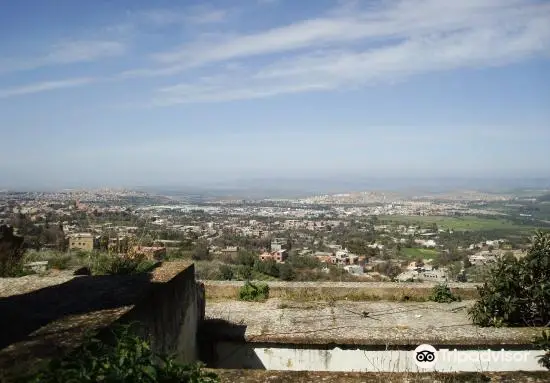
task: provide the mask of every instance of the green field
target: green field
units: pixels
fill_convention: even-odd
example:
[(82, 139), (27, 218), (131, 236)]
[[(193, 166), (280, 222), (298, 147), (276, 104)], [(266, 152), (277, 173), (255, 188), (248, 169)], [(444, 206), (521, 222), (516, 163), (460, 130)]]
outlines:
[(521, 225), (499, 218), (495, 219), (475, 217), (475, 216), (454, 217), (442, 216), (379, 216), (380, 221), (388, 221), (407, 224), (411, 224), (428, 225), (433, 223), (437, 224), (438, 228), (459, 231), (503, 230), (508, 230), (531, 231), (537, 228), (533, 226)]
[(418, 258), (425, 259), (433, 259), (438, 253), (438, 251), (434, 249), (416, 248), (403, 248), (402, 251), (405, 256), (413, 260), (420, 259)]

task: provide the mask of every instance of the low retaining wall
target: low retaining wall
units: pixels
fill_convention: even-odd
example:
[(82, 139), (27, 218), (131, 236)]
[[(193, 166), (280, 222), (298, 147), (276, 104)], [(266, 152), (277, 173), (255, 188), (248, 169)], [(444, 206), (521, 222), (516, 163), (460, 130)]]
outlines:
[(366, 346), (351, 348), (315, 348), (316, 345), (306, 346), (252, 343), (218, 342), (215, 349), (218, 360), (212, 364), (217, 368), (240, 369), (252, 369), (286, 371), (379, 372), (419, 372), (428, 371), (451, 372), (467, 372), (548, 371), (538, 363), (539, 357), (545, 353), (541, 350), (526, 349), (490, 348), (479, 349), (471, 348), (463, 349), (445, 348), (437, 348), (435, 366), (427, 369), (417, 366), (415, 362), (415, 351), (404, 347), (396, 347), (392, 349), (379, 350)]
[[(302, 301), (329, 300), (344, 300), (367, 301), (372, 300), (421, 301), (427, 300), (431, 293), (435, 283), (361, 282), (265, 282), (270, 286), (269, 298), (277, 298)], [(204, 281), (207, 299), (236, 299), (240, 288), (245, 282), (229, 281)], [(477, 285), (469, 283), (452, 283), (448, 285), (453, 293), (465, 300), (478, 298)]]

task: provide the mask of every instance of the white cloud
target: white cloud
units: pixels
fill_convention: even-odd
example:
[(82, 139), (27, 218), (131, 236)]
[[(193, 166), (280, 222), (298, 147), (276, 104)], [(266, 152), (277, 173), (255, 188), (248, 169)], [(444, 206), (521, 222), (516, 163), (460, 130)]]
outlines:
[[(382, 43), (361, 45), (329, 44), (320, 48), (314, 43), (310, 44), (311, 49), (302, 49), (283, 58), (269, 60), (261, 66), (253, 65), (229, 76), (221, 75), (207, 81), (200, 78), (161, 89), (155, 96), (154, 105), (163, 105), (193, 102), (208, 102), (267, 97), (280, 94), (359, 87), (382, 81), (398, 81), (415, 74), (461, 68), (495, 66), (507, 64), (550, 51), (550, 38), (549, 7), (504, 9), (503, 13), (496, 12), (489, 20), (475, 21), (479, 13), (470, 11), (477, 8), (473, 2), (469, 8), (463, 5), (461, 9), (469, 9), (468, 13), (456, 18), (457, 6), (452, 11), (456, 21), (468, 18), (474, 21), (470, 27), (464, 26), (442, 30), (446, 22), (425, 32), (417, 27), (423, 22), (418, 22), (406, 38), (389, 39)], [(272, 44), (273, 35), (263, 35), (265, 44), (259, 44), (257, 35), (247, 38), (255, 44), (241, 44), (242, 38), (226, 45), (226, 50), (216, 49), (207, 58), (206, 53), (202, 56), (204, 61), (265, 53), (282, 47), (282, 42)], [(314, 36), (329, 35), (337, 38), (341, 34), (330, 34), (331, 27), (321, 28), (314, 20), (301, 25), (302, 33), (298, 36), (289, 33), (286, 48), (291, 50)], [(483, 14), (488, 6), (495, 6), (493, 1), (487, 0), (483, 9)], [(345, 34), (351, 39), (355, 39), (354, 31), (346, 30)], [(408, 10), (408, 17), (415, 19), (421, 15), (419, 10), (416, 17)], [(394, 10), (383, 13), (402, 14)], [(296, 32), (294, 25), (289, 30)], [(276, 36), (284, 35), (279, 31)]]
[(227, 10), (215, 8), (203, 5), (198, 5), (175, 10), (173, 9), (153, 9), (141, 12), (138, 15), (138, 19), (146, 23), (147, 23), (159, 26), (166, 26), (174, 24), (181, 24), (185, 23), (196, 24), (203, 24), (218, 23), (224, 21), (228, 14)]
[(66, 41), (55, 44), (44, 54), (33, 57), (21, 58), (16, 58), (8, 60), (0, 60), (0, 73), (21, 71), (35, 69), (48, 66), (95, 61), (104, 58), (122, 55), (126, 49), (124, 44), (114, 41), (87, 40), (81, 41)]
[(53, 90), (59, 89), (70, 88), (84, 85), (89, 84), (95, 81), (93, 78), (77, 78), (73, 79), (69, 79), (56, 81), (50, 81), (42, 82), (11, 88), (4, 89), (0, 89), (0, 98), (6, 98), (37, 93)]
[[(139, 13), (138, 23), (148, 22), (159, 26), (184, 23), (194, 26), (199, 32), (184, 36), (191, 41), (180, 47), (152, 53), (151, 67), (128, 69), (107, 79), (137, 81), (144, 77), (164, 76), (168, 78), (178, 76), (178, 82), (164, 85), (155, 91), (151, 102), (154, 106), (194, 102), (206, 102), (262, 98), (283, 94), (363, 87), (373, 83), (399, 81), (416, 74), (472, 67), (482, 67), (504, 65), (550, 52), (550, 3), (532, 0), (413, 0), (364, 2), (344, 0), (320, 16), (297, 21), (290, 24), (238, 35), (232, 30), (226, 31), (227, 23), (218, 25), (208, 34), (204, 34), (200, 24), (224, 21), (229, 11), (206, 6), (190, 7), (179, 10), (152, 10)], [(110, 41), (82, 41), (57, 44), (48, 54), (34, 60), (18, 61), (22, 69), (95, 60), (124, 53), (125, 45)], [(63, 81), (44, 82), (46, 89), (53, 89)]]
[[(386, 6), (379, 9), (365, 9), (361, 11), (343, 11), (349, 7), (339, 8), (340, 12), (333, 11), (327, 16), (310, 19), (256, 33), (229, 38), (225, 41), (209, 44), (191, 44), (154, 56), (159, 62), (169, 64), (184, 63), (188, 66), (201, 65), (231, 59), (277, 53), (282, 53), (334, 44), (351, 44), (367, 40), (372, 43), (436, 33), (446, 33), (485, 26), (489, 24), (499, 24), (503, 21), (515, 23), (516, 18), (520, 22), (538, 15), (542, 10), (548, 17), (550, 8), (547, 4), (525, 6), (525, 1), (513, 0), (481, 0), (477, 1), (467, 0), (459, 2), (426, 0), (408, 0), (397, 2), (383, 2)], [(516, 6), (523, 2), (523, 7)]]
[(101, 58), (118, 56), (123, 54), (125, 51), (125, 47), (122, 43), (114, 41), (69, 41), (55, 45), (52, 50), (43, 60), (44, 62), (53, 64), (60, 63), (70, 63), (94, 61)]

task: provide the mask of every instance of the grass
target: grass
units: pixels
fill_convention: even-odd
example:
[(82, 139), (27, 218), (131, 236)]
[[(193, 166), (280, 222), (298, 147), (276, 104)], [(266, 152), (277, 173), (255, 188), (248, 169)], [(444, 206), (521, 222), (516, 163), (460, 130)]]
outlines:
[(432, 259), (438, 255), (438, 251), (434, 249), (416, 248), (403, 248), (402, 251), (405, 256), (411, 259)]
[(459, 231), (472, 231), (495, 230), (518, 230), (529, 231), (534, 229), (537, 227), (517, 224), (504, 219), (498, 218), (493, 219), (487, 218), (482, 218), (474, 216), (453, 217), (443, 216), (380, 216), (379, 219), (383, 221), (390, 221), (400, 223), (411, 224), (416, 223), (420, 225), (437, 224), (438, 228)]

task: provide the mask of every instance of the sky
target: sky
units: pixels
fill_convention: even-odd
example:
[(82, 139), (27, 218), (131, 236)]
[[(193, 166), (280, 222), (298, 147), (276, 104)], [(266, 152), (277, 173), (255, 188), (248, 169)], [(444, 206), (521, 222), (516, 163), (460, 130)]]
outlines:
[(0, 187), (45, 187), (163, 185), (180, 185), (251, 178), (359, 176), (424, 177), (550, 177), (550, 0), (376, 0), (366, 1), (320, 0), (151, 1), (139, 0), (0, 0)]

